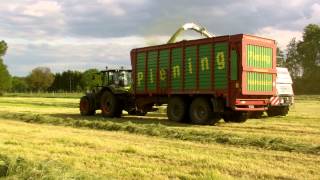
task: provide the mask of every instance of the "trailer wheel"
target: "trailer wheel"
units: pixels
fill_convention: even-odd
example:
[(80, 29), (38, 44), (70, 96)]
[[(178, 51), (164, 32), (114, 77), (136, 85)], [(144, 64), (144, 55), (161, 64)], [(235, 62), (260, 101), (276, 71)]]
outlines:
[(189, 115), (192, 123), (197, 124), (205, 125), (209, 124), (213, 124), (216, 123), (212, 121), (216, 121), (215, 118), (212, 117), (213, 112), (212, 108), (208, 99), (202, 97), (198, 97), (192, 101), (190, 108)]
[(105, 91), (102, 96), (101, 101), (101, 112), (104, 117), (120, 117), (122, 112), (118, 99), (115, 95), (108, 91)]
[(246, 121), (248, 117), (248, 113), (247, 112), (237, 111), (233, 111), (229, 112), (226, 112), (223, 116), (224, 121), (227, 122), (232, 122), (241, 123)]
[(83, 116), (89, 116), (94, 115), (96, 111), (95, 112), (95, 107), (93, 99), (88, 96), (85, 96), (81, 97), (79, 105), (80, 113)]
[(188, 110), (187, 104), (185, 101), (182, 97), (173, 97), (169, 99), (167, 110), (167, 114), (168, 118), (170, 121), (179, 122), (186, 122), (188, 117), (187, 109)]

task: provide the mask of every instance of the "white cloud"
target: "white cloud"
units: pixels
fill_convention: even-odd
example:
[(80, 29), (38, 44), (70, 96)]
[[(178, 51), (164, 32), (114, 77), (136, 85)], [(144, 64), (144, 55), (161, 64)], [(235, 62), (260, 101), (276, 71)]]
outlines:
[(278, 47), (282, 49), (282, 50), (286, 49), (286, 47), (289, 43), (292, 38), (296, 38), (297, 40), (301, 40), (302, 38), (302, 32), (300, 31), (295, 31), (282, 29), (278, 29), (273, 27), (264, 27), (257, 31), (256, 35), (276, 40), (278, 44)]
[[(41, 66), (49, 66), (53, 72), (59, 72), (70, 69), (79, 70), (84, 70), (90, 68), (98, 68), (102, 69), (106, 66), (113, 67), (119, 67), (121, 66), (130, 67), (130, 50), (134, 48), (146, 46), (149, 40), (141, 36), (126, 36), (128, 37), (112, 38), (55, 38), (54, 40), (42, 39), (31, 41), (30, 40), (8, 39), (9, 49), (5, 58), (7, 62), (11, 62), (8, 66), (10, 70), (14, 69), (19, 71), (18, 75), (26, 74), (36, 67)], [(160, 40), (163, 37), (153, 37)], [(19, 69), (15, 67), (19, 65)]]
[(24, 5), (26, 6), (22, 7), (22, 14), (31, 16), (40, 17), (51, 15), (59, 14), (61, 11), (61, 6), (55, 1), (38, 1), (34, 3), (29, 5)]
[(146, 1), (142, 0), (98, 0), (97, 2), (103, 5), (104, 7), (107, 11), (107, 13), (111, 13), (111, 15), (116, 16), (123, 16), (127, 14), (125, 7), (126, 5), (133, 6), (141, 5)]

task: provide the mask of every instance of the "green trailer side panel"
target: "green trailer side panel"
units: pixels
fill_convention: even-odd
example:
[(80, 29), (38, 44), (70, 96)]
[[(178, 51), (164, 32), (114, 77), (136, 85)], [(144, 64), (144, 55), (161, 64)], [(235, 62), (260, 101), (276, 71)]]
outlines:
[(167, 84), (168, 72), (169, 59), (170, 53), (169, 55), (169, 50), (161, 50), (159, 56), (159, 86), (161, 89), (165, 89), (167, 88)]
[(172, 58), (171, 72), (171, 86), (172, 90), (178, 90), (182, 89), (182, 66), (183, 68), (182, 59), (182, 48), (176, 48), (172, 49)]
[(218, 43), (214, 45), (215, 58), (214, 69), (214, 83), (215, 89), (226, 89), (227, 87), (228, 81), (227, 72), (228, 65), (227, 67), (228, 53), (228, 44), (226, 43)]
[(270, 48), (254, 45), (247, 45), (246, 51), (247, 53), (247, 60), (246, 58), (247, 65), (248, 67), (259, 68), (272, 68), (272, 48)]
[(136, 73), (136, 90), (139, 92), (144, 91), (145, 85), (145, 67), (146, 57), (146, 53), (144, 52), (140, 53), (137, 54)]
[(197, 50), (196, 46), (185, 47), (185, 77), (184, 88), (187, 90), (192, 90), (196, 88), (196, 57), (197, 59), (196, 50)]
[(147, 66), (148, 74), (147, 72), (148, 76), (147, 85), (148, 90), (155, 91), (156, 89), (156, 81), (157, 65), (157, 51), (150, 51), (148, 54), (148, 64), (147, 62), (148, 68)]
[(232, 50), (231, 53), (231, 80), (238, 80), (238, 59), (237, 52), (236, 50)]
[(256, 72), (246, 72), (247, 80), (246, 78), (247, 84), (247, 91), (252, 92), (272, 92), (272, 74)]
[(211, 63), (212, 45), (210, 44), (206, 44), (204, 45), (200, 45), (199, 48), (199, 89), (210, 89), (211, 85)]

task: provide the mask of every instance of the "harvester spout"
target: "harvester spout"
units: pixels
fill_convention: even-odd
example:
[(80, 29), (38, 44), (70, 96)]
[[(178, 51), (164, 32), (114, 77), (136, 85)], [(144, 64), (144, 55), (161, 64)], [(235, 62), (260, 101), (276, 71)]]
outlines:
[(207, 31), (206, 28), (203, 27), (194, 23), (187, 23), (185, 24), (176, 31), (172, 36), (167, 43), (167, 44), (176, 42), (177, 37), (183, 32), (189, 30), (193, 30), (208, 38), (214, 37), (214, 35)]

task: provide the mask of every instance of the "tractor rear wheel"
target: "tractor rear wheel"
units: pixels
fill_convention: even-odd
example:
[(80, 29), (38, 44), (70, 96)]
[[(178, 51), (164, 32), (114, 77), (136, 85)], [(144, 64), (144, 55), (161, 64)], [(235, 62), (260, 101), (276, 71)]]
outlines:
[(108, 91), (105, 91), (102, 96), (101, 101), (101, 112), (104, 117), (121, 117), (122, 111), (118, 98), (112, 93)]
[(197, 124), (203, 125), (214, 124), (218, 121), (219, 121), (220, 118), (214, 117), (213, 114), (213, 110), (211, 105), (208, 99), (203, 97), (198, 97), (193, 100), (190, 107), (189, 115), (192, 123)]
[(81, 97), (79, 106), (80, 112), (81, 115), (84, 116), (89, 116), (94, 115), (96, 111), (95, 112), (95, 107), (94, 100), (88, 96), (84, 96), (82, 97)]
[(186, 122), (188, 118), (188, 112), (187, 114), (188, 109), (187, 102), (186, 104), (185, 100), (181, 97), (176, 96), (169, 99), (167, 110), (167, 114), (168, 118), (170, 121), (179, 122)]

